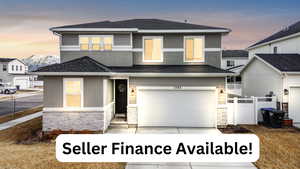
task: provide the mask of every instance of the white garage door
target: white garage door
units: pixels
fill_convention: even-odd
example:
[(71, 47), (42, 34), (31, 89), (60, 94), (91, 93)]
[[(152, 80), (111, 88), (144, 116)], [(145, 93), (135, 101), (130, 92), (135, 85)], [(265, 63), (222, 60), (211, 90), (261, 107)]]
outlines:
[(18, 86), (21, 88), (19, 89), (24, 89), (29, 88), (29, 82), (28, 78), (24, 77), (25, 78), (19, 77), (18, 77), (14, 79), (14, 86)]
[(166, 126), (189, 127), (215, 127), (216, 117), (216, 95), (215, 88), (203, 90), (196, 89), (187, 90), (157, 89), (140, 89), (138, 92), (138, 126)]
[(300, 121), (300, 103), (299, 105), (300, 97), (300, 87), (292, 87), (294, 88), (290, 88), (290, 93), (289, 110), (289, 117), (293, 119), (294, 122), (299, 123)]

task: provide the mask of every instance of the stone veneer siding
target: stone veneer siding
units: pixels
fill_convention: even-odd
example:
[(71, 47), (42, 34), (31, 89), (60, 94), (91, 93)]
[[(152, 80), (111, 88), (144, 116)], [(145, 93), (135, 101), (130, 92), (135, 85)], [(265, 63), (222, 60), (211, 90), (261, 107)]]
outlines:
[(104, 129), (104, 113), (102, 112), (78, 112), (80, 111), (69, 112), (65, 111), (67, 112), (44, 112), (43, 115), (43, 131), (51, 131), (55, 130), (70, 131), (81, 131), (85, 130), (92, 131), (103, 131)]

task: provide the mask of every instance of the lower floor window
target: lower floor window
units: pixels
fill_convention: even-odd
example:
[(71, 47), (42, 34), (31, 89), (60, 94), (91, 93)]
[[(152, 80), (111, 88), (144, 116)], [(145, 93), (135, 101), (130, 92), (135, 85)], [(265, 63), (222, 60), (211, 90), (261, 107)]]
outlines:
[(64, 107), (83, 107), (83, 79), (81, 78), (64, 78)]

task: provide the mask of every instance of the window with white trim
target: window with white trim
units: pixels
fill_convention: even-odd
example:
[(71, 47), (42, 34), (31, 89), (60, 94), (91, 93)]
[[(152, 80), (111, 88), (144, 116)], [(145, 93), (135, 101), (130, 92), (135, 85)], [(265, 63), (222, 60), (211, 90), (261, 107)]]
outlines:
[(143, 37), (143, 61), (146, 62), (162, 62), (163, 60), (163, 50), (162, 52), (163, 46), (163, 38), (161, 37)]
[(188, 37), (184, 37), (184, 61), (187, 62), (204, 62), (205, 58), (204, 57), (204, 50), (205, 46), (204, 37), (202, 36), (186, 36)]
[(80, 34), (79, 38), (79, 42), (80, 50), (84, 50), (99, 51), (108, 51), (112, 50), (113, 42), (113, 36), (111, 35), (85, 35), (81, 36)]
[(79, 107), (83, 107), (83, 79), (81, 78), (64, 78), (64, 93), (64, 107), (70, 108)]
[(227, 67), (231, 67), (235, 66), (235, 64), (234, 60), (227, 60)]

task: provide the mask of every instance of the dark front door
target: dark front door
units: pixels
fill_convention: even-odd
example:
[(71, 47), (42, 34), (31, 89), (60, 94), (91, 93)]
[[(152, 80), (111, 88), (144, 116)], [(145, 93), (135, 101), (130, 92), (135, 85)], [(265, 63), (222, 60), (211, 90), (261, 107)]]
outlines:
[(116, 103), (115, 108), (116, 114), (124, 114), (126, 117), (127, 111), (127, 80), (121, 79), (123, 80), (115, 80), (115, 99)]

